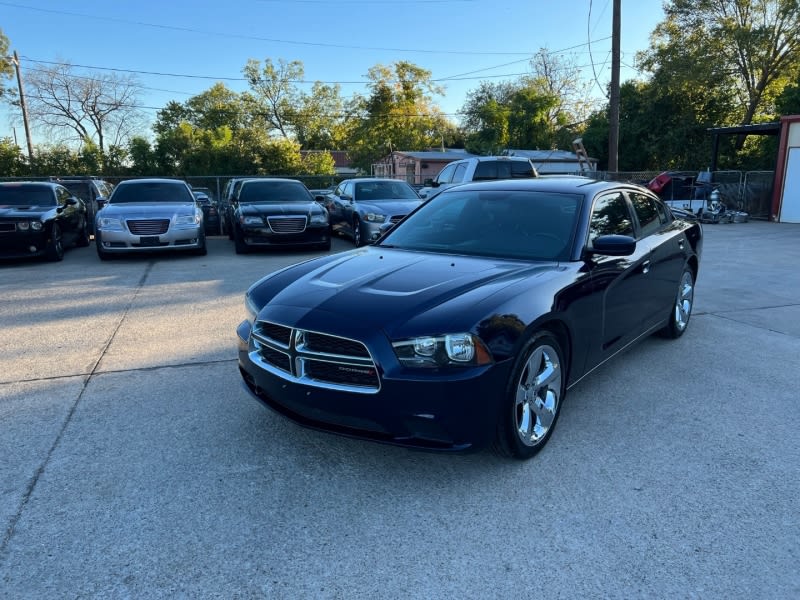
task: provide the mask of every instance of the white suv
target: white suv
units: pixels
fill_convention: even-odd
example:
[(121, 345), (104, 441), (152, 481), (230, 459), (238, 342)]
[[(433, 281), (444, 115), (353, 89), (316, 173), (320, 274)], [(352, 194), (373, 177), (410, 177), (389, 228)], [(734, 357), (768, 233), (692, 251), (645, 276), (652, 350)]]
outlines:
[(430, 199), (445, 189), (463, 183), (485, 180), (528, 178), (538, 177), (538, 172), (530, 159), (524, 157), (506, 156), (487, 156), (483, 157), (473, 157), (452, 162), (442, 169), (433, 180), (426, 180), (425, 186), (418, 192), (423, 199)]

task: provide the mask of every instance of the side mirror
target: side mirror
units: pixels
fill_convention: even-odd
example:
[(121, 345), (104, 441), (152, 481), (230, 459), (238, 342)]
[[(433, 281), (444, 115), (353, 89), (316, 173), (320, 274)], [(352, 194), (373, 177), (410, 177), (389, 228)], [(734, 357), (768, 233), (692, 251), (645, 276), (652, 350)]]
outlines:
[(433, 180), (432, 178), (428, 178), (424, 180), (424, 186), (425, 186), (429, 187), (433, 185)]
[(107, 204), (109, 198), (105, 197), (98, 197), (96, 198), (97, 204), (99, 209), (103, 207)]
[(66, 200), (66, 204), (70, 206), (75, 206), (79, 203), (78, 199), (74, 197), (71, 197)]
[(636, 246), (636, 242), (634, 238), (630, 236), (618, 235), (603, 235), (596, 238), (592, 241), (592, 248), (587, 251), (592, 255), (621, 256), (629, 256), (635, 252)]

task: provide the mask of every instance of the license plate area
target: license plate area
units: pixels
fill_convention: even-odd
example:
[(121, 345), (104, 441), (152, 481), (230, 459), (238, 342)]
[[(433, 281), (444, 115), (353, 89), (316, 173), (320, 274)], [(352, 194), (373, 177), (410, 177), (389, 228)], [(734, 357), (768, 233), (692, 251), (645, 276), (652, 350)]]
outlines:
[(160, 240), (159, 236), (140, 236), (140, 246), (160, 246)]

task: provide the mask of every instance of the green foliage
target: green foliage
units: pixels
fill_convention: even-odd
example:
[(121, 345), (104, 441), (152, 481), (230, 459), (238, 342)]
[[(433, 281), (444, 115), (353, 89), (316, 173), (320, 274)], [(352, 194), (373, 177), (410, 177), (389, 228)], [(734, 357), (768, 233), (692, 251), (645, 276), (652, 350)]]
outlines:
[(800, 82), (787, 85), (776, 99), (776, 112), (778, 116), (789, 115), (795, 115), (800, 114)]
[[(11, 78), (14, 72), (14, 68), (10, 58), (9, 41), (1, 28), (0, 31), (0, 81), (4, 78)], [(3, 90), (0, 86), (0, 97), (3, 97)]]
[(11, 138), (0, 138), (0, 177), (18, 177), (28, 174), (28, 166), (20, 149)]
[(336, 175), (335, 162), (333, 156), (328, 151), (311, 151), (302, 156), (301, 169), (301, 174), (306, 175)]
[(589, 99), (587, 85), (581, 83), (580, 72), (570, 61), (550, 54), (545, 50), (540, 50), (531, 62), (533, 74), (511, 82), (496, 83), (482, 82), (476, 90), (469, 93), (462, 111), (464, 115), (463, 126), (466, 133), (466, 148), (472, 152), (482, 154), (495, 154), (509, 148), (524, 149), (551, 149), (568, 147), (582, 129), (580, 124), (585, 120), (592, 103)]
[(371, 172), (371, 165), (379, 159), (394, 150), (414, 151), (439, 146), (443, 135), (452, 131), (452, 126), (433, 103), (432, 95), (442, 93), (441, 88), (433, 83), (430, 72), (408, 62), (400, 61), (389, 66), (376, 64), (368, 73), (370, 96), (356, 98), (351, 105), (354, 121), (347, 138), (347, 149), (353, 164), (366, 173)]
[(774, 101), (787, 82), (795, 78), (800, 70), (800, 7), (797, 0), (675, 0), (665, 3), (666, 19), (657, 28), (652, 38), (651, 48), (639, 56), (639, 63), (656, 78), (666, 74), (673, 84), (673, 91), (678, 92), (680, 84), (709, 91), (720, 88), (727, 101), (727, 121), (719, 124), (748, 124), (774, 112)]

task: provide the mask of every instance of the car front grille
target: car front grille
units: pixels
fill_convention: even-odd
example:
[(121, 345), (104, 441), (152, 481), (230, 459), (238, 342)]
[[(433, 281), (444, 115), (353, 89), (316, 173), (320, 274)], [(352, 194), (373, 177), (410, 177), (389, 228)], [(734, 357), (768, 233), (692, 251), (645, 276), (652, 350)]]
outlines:
[(390, 221), (392, 224), (396, 224), (403, 219), (406, 215), (395, 215), (390, 217)]
[(252, 360), (263, 368), (284, 378), (316, 386), (362, 393), (376, 393), (380, 388), (380, 380), (376, 366), (366, 346), (359, 341), (323, 333), (291, 328), (267, 321), (256, 321), (251, 332), (250, 343), (250, 355)]
[(135, 235), (157, 235), (166, 233), (169, 228), (169, 219), (149, 219), (133, 220), (131, 219), (126, 221), (129, 231)]
[(0, 232), (5, 233), (16, 232), (16, 224), (13, 222), (0, 222)]
[(292, 233), (302, 233), (306, 228), (306, 216), (294, 216), (292, 217), (269, 217), (267, 220), (271, 230), (275, 233), (285, 234)]

